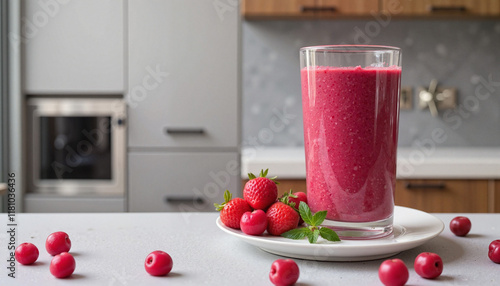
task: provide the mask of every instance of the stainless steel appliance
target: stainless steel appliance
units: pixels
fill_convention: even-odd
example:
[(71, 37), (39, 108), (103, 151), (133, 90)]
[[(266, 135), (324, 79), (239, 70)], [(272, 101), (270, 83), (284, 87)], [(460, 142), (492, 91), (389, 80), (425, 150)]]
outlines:
[(30, 98), (28, 102), (28, 146), (29, 154), (28, 158), (29, 192), (33, 193), (67, 195), (124, 195), (125, 189), (126, 127), (125, 129), (126, 105), (122, 99), (114, 98)]

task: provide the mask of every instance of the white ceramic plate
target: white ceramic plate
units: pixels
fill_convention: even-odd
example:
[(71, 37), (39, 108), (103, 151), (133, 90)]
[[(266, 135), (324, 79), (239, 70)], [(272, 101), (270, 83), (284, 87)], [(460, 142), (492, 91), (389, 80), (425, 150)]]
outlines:
[(330, 242), (320, 238), (316, 244), (310, 244), (307, 239), (301, 240), (293, 240), (276, 236), (271, 236), (266, 234), (262, 236), (253, 236), (247, 235), (240, 231), (227, 227), (217, 218), (216, 224), (223, 231), (243, 241), (256, 246), (267, 252), (283, 256), (302, 259), (329, 261), (358, 261), (378, 259), (392, 256), (402, 251), (410, 249), (421, 245), (440, 234), (444, 228), (443, 222), (434, 216), (422, 211), (404, 207), (396, 206), (394, 216), (394, 231), (393, 235), (381, 239), (365, 240), (343, 240), (339, 242)]

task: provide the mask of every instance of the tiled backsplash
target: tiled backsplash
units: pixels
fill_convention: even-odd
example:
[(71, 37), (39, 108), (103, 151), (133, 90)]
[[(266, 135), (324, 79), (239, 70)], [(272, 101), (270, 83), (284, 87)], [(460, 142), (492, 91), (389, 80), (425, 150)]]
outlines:
[[(304, 46), (331, 44), (373, 44), (397, 46), (403, 50), (403, 66), (402, 85), (413, 87), (413, 109), (401, 111), (400, 120), (399, 146), (460, 147), (500, 147), (500, 21), (490, 20), (393, 20), (387, 23), (374, 18), (366, 20), (310, 21), (243, 21), (243, 146), (303, 146), (303, 136), (299, 60), (298, 50)], [(428, 109), (419, 110), (416, 94), (419, 86), (428, 86), (432, 79), (437, 79), (442, 86), (458, 88), (458, 106), (456, 110), (441, 112), (439, 117), (432, 117)]]

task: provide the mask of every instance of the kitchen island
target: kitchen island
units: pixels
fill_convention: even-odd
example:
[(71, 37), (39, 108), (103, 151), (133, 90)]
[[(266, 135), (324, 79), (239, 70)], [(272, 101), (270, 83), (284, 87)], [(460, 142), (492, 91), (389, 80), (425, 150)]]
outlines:
[[(7, 214), (2, 214), (0, 220), (3, 230), (0, 234), (0, 256), (3, 263), (0, 273), (0, 285), (271, 285), (268, 275), (272, 262), (281, 257), (263, 251), (221, 231), (216, 225), (217, 213), (122, 213), (90, 214), (17, 214), (14, 218), (15, 225), (10, 225)], [(487, 255), (489, 242), (500, 238), (500, 214), (461, 214), (471, 218), (472, 230), (467, 237), (457, 237), (450, 232), (448, 225), (450, 220), (459, 214), (433, 214), (444, 222), (446, 228), (439, 236), (420, 246), (400, 253), (394, 256), (403, 260), (409, 268), (410, 276), (407, 285), (500, 285), (500, 265), (490, 261)], [(295, 259), (301, 272), (297, 285), (381, 285), (377, 275), (378, 268), (383, 259), (359, 262), (325, 262)], [(76, 259), (76, 270), (69, 279), (57, 279), (48, 272), (51, 258), (44, 248), (46, 236), (55, 231), (64, 231), (68, 233), (72, 242), (71, 252)], [(9, 277), (9, 245), (11, 229), (15, 229), (15, 243), (31, 242), (39, 248), (40, 256), (34, 265), (27, 266), (15, 264), (15, 278)], [(427, 251), (437, 253), (443, 258), (444, 268), (442, 275), (437, 280), (427, 280), (418, 276), (413, 269), (413, 261), (418, 254)], [(152, 277), (144, 270), (144, 261), (147, 255), (154, 250), (164, 250), (172, 256), (174, 264), (171, 274), (164, 277)]]

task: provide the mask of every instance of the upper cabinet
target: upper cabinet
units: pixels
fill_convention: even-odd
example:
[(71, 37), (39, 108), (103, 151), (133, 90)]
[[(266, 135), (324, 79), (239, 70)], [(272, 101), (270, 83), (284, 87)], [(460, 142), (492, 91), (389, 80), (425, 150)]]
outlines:
[(379, 12), (379, 0), (242, 0), (242, 12), (246, 19), (284, 18), (332, 18), (344, 16), (363, 16)]
[(21, 36), (11, 36), (14, 44), (18, 44), (22, 53), (23, 86), (25, 94), (124, 94), (124, 0), (94, 0), (50, 1), (24, 0), (22, 4), (21, 27)]
[(129, 71), (127, 100), (129, 108), (128, 130), (130, 147), (151, 147), (155, 148), (170, 147), (178, 148), (193, 147), (226, 147), (235, 148), (239, 142), (239, 60), (239, 15), (237, 7), (217, 7), (212, 0), (129, 0), (128, 16), (128, 67)]
[(382, 10), (388, 11), (387, 7), (393, 7), (396, 14), (403, 16), (498, 16), (500, 13), (500, 1), (496, 0), (382, 0)]
[(265, 19), (326, 19), (364, 17), (372, 17), (379, 13), (390, 14), (397, 17), (441, 17), (500, 16), (500, 0), (242, 0), (242, 13), (245, 18), (250, 20)]

